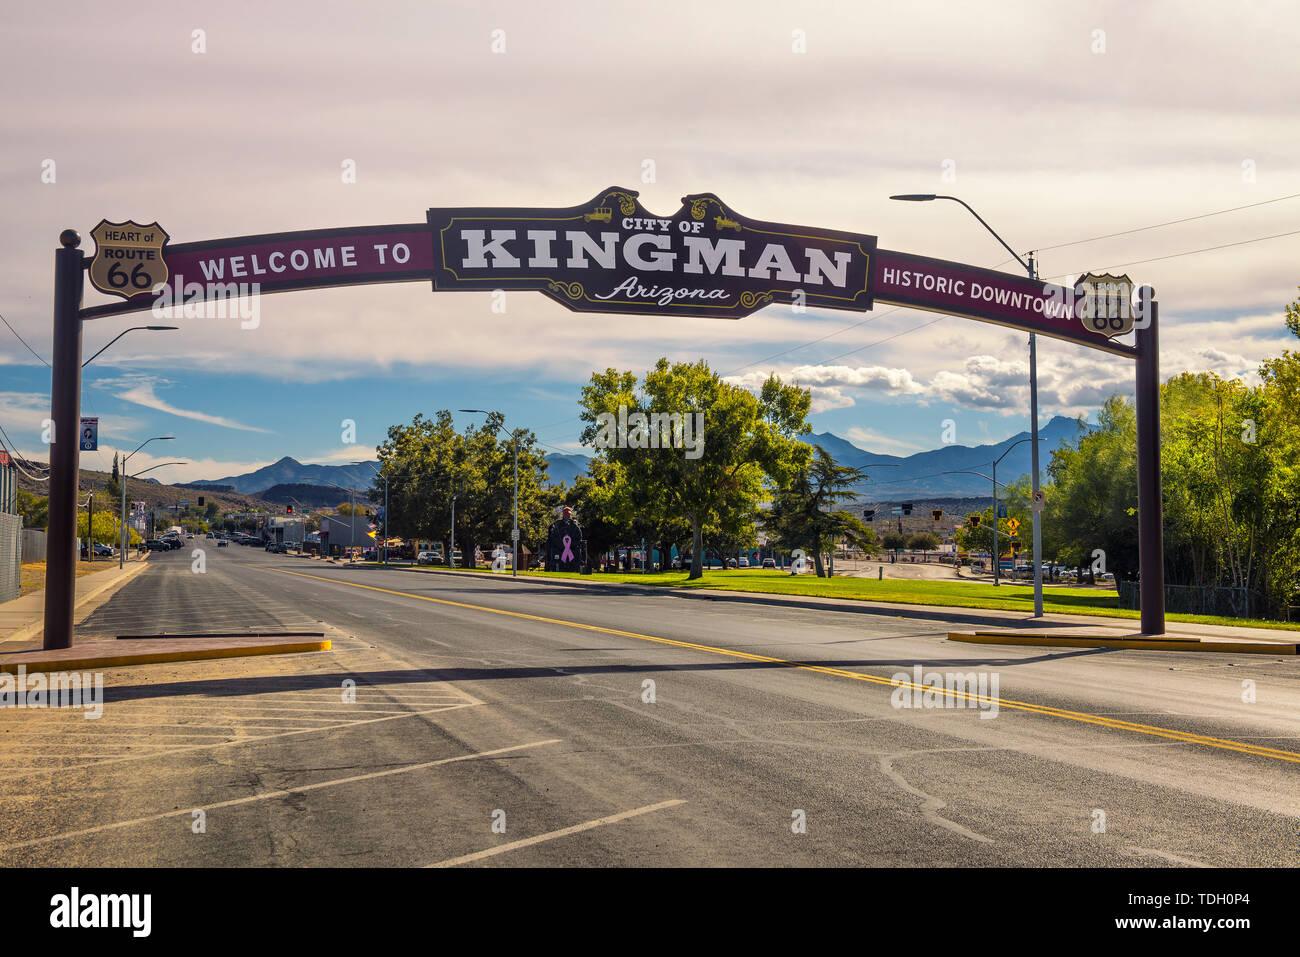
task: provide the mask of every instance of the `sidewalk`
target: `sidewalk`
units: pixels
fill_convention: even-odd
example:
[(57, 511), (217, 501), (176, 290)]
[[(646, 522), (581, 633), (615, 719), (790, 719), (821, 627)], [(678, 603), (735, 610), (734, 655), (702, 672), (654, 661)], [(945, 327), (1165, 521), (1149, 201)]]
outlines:
[[(1000, 628), (1021, 630), (1027, 633), (1038, 631), (1060, 632), (1064, 625), (1072, 635), (1093, 635), (1110, 637), (1135, 636), (1141, 632), (1138, 619), (1091, 615), (1045, 614), (1039, 619), (1022, 612), (954, 606), (940, 606), (713, 589), (685, 588), (600, 581), (597, 576), (580, 579), (563, 579), (529, 576), (514, 578), (507, 574), (490, 577), (508, 581), (561, 587), (619, 589), (646, 594), (670, 594), (677, 598), (754, 603), (868, 614), (894, 613), (902, 617), (931, 620), (958, 625), (972, 625), (982, 630)], [(1175, 622), (1167, 623), (1166, 636), (1172, 638), (1210, 638), (1232, 642), (1295, 644), (1300, 637), (1298, 631), (1240, 626)], [(417, 573), (485, 577), (485, 573), (425, 567), (418, 568)]]
[[(115, 563), (104, 571), (78, 577), (75, 581), (74, 623), (80, 623), (93, 609), (92, 602), (101, 598), (105, 601), (114, 592), (149, 567), (146, 557), (126, 562), (125, 568), (119, 569)], [(0, 643), (28, 640), (41, 635), (44, 624), (45, 589), (41, 589), (0, 605)]]

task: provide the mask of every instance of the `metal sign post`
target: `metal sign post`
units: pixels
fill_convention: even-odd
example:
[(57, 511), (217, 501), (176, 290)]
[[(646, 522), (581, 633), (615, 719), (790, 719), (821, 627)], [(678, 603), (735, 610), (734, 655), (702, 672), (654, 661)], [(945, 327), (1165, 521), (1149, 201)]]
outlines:
[(81, 306), (84, 288), (83, 251), (79, 248), (81, 237), (75, 230), (67, 229), (60, 234), (61, 248), (56, 251), (52, 354), (51, 414), (53, 426), (51, 434), (45, 605), (43, 646), (46, 650), (68, 648), (72, 645), (74, 593), (77, 558), (77, 507), (82, 341)]

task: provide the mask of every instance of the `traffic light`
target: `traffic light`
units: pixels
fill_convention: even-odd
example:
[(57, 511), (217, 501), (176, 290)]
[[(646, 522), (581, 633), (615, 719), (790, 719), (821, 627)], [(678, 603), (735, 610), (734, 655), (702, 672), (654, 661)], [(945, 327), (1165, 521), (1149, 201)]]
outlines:
[(940, 509), (934, 509), (931, 511), (932, 519), (937, 522), (942, 520), (943, 515), (943, 511)]
[(875, 509), (865, 509), (863, 512), (863, 516), (866, 521), (872, 521), (875, 513)]
[(905, 516), (909, 516), (912, 514), (913, 504), (911, 503), (906, 503), (902, 505), (902, 514)]
[(198, 498), (198, 507), (202, 508), (205, 504), (205, 497), (201, 495)]
[(293, 508), (292, 504), (286, 506), (286, 514), (291, 515), (293, 514)]

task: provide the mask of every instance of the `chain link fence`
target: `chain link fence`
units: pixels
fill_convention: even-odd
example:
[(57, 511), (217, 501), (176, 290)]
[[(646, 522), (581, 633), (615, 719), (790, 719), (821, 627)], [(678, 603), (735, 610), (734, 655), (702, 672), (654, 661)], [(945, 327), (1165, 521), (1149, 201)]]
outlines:
[[(1257, 594), (1246, 588), (1217, 586), (1209, 587), (1167, 584), (1165, 588), (1165, 603), (1167, 612), (1172, 613), (1247, 618), (1259, 613), (1263, 606)], [(1132, 581), (1119, 581), (1118, 586), (1119, 608), (1140, 610), (1139, 583)]]

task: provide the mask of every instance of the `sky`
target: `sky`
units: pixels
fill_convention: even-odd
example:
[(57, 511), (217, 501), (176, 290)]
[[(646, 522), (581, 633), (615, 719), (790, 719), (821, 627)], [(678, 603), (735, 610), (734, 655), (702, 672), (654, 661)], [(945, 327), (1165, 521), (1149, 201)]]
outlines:
[[(890, 203), (894, 192), (937, 192), (961, 196), (1021, 254), (1037, 249), (1041, 276), (1058, 281), (1106, 268), (1154, 286), (1161, 304), (1161, 372), (1211, 371), (1252, 381), (1260, 360), (1292, 345), (1281, 318), (1300, 281), (1300, 234), (1300, 212), (1300, 123), (1295, 122), (1300, 11), (1293, 2), (1068, 3), (702, 2), (234, 3), (31, 4), (9, 8), (0, 41), (0, 313), (40, 358), (0, 325), (0, 427), (26, 456), (45, 460), (41, 421), (48, 417), (53, 255), (62, 228), (88, 233), (101, 218), (160, 223), (176, 242), (323, 227), (419, 222), (429, 206), (572, 206), (615, 184), (637, 190), (646, 209), (669, 216), (687, 193), (712, 192), (750, 218), (869, 233), (887, 248), (1015, 271), (1008, 253), (957, 203)], [(580, 451), (577, 399), (593, 371), (614, 367), (644, 373), (659, 358), (705, 361), (736, 383), (754, 387), (772, 371), (813, 391), (812, 425), (874, 451), (901, 455), (938, 446), (949, 418), (961, 445), (992, 443), (1029, 428), (1027, 336), (995, 325), (880, 305), (866, 313), (771, 306), (740, 321), (575, 314), (535, 293), (511, 292), (501, 314), (486, 292), (439, 292), (423, 282), (267, 295), (253, 330), (234, 319), (179, 320), (179, 331), (129, 333), (84, 370), (82, 414), (100, 417), (100, 451), (82, 454), (83, 467), (109, 469), (114, 451), (168, 433), (132, 458), (131, 471), (181, 459), (151, 474), (166, 482), (212, 479), (251, 470), (288, 455), (308, 463), (370, 459), (389, 426), (445, 408), (496, 408), (555, 451)], [(1093, 416), (1107, 395), (1132, 392), (1130, 360), (1039, 338), (1039, 415)], [(147, 313), (85, 322), (84, 355), (147, 318)], [(108, 301), (88, 286), (86, 305)]]

